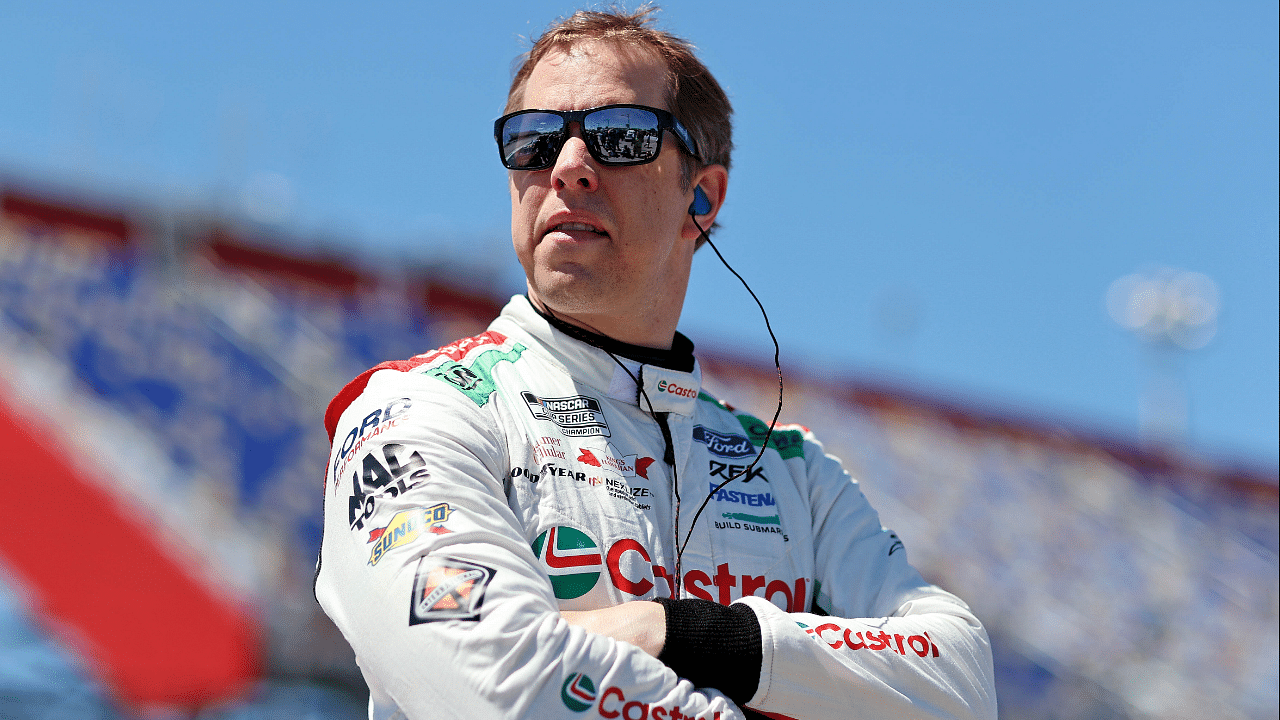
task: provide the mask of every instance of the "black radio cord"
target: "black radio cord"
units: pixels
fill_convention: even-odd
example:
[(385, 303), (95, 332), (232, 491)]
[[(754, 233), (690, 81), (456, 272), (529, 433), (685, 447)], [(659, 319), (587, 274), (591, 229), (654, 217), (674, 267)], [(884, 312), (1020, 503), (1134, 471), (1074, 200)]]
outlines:
[(762, 303), (739, 273), (730, 266), (712, 241), (707, 232), (697, 221), (695, 216), (691, 211), (690, 215), (703, 238), (712, 249), (725, 267), (738, 279), (754, 300), (762, 313), (766, 327), (774, 346), (774, 360), (778, 381), (778, 403), (772, 419), (768, 426), (758, 453), (746, 470), (731, 477), (718, 485), (710, 491), (699, 507), (694, 516), (684, 541), (677, 550), (677, 571), (684, 551), (690, 539), (697, 521), (708, 503), (717, 492), (734, 479), (738, 477), (751, 477), (751, 472), (760, 461), (765, 451), (781, 412), (783, 401), (783, 379), (780, 363), (780, 347)]

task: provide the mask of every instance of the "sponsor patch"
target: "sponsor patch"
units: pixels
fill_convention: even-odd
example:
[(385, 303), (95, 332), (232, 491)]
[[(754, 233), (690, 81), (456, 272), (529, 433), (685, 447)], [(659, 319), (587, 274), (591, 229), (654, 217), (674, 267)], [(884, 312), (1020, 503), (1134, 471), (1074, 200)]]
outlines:
[(604, 448), (594, 447), (586, 447), (578, 448), (578, 455), (575, 459), (579, 462), (593, 467), (610, 470), (623, 477), (640, 477), (647, 480), (649, 467), (653, 464), (655, 458), (635, 455), (624, 455), (620, 452), (610, 442)]
[(690, 386), (686, 386), (664, 379), (660, 379), (657, 384), (657, 389), (659, 393), (663, 393), (685, 398), (694, 398), (698, 396), (698, 389)]
[(420, 559), (416, 572), (410, 608), (409, 625), (446, 620), (458, 620), (473, 621), (478, 620), (486, 589), (495, 574), (495, 570), (479, 564), (446, 557), (435, 557), (427, 555)]
[(722, 517), (726, 520), (713, 522), (715, 528), (719, 530), (739, 530), (751, 532), (777, 534), (783, 536), (784, 541), (788, 540), (787, 536), (783, 534), (780, 525), (780, 517), (776, 515), (770, 516), (762, 516), (743, 513), (723, 513)]
[(859, 630), (833, 623), (826, 623), (813, 627), (797, 621), (797, 625), (818, 642), (827, 645), (833, 650), (860, 651), (858, 650), (881, 651), (888, 651), (904, 656), (914, 655), (920, 658), (933, 657), (940, 657), (941, 652), (938, 646), (932, 642), (927, 632), (917, 635), (890, 634), (884, 630), (878, 631), (869, 629)]
[(746, 513), (722, 513), (722, 517), (726, 519), (766, 525), (780, 525), (780, 516), (776, 515), (768, 516), (754, 515)]
[(599, 400), (593, 397), (582, 395), (554, 398), (542, 398), (528, 391), (523, 391), (521, 395), (534, 418), (552, 422), (561, 428), (562, 433), (567, 437), (610, 436), (610, 431)]
[(742, 458), (757, 455), (757, 449), (746, 436), (715, 431), (696, 424), (693, 429), (693, 440), (707, 446), (708, 452), (714, 455), (725, 458)]
[(586, 473), (577, 471), (552, 463), (546, 463), (538, 468), (514, 467), (509, 471), (509, 478), (527, 477), (531, 483), (536, 483), (545, 478), (564, 477), (582, 483), (586, 483), (594, 487), (604, 483), (603, 478), (593, 476), (589, 477)]
[(544, 436), (535, 440), (533, 447), (534, 456), (540, 462), (544, 462), (557, 459), (562, 460), (566, 459), (565, 450), (563, 446), (563, 441), (559, 438)]
[(583, 532), (571, 527), (557, 525), (539, 535), (531, 546), (534, 553), (542, 563), (550, 576), (555, 596), (559, 599), (573, 599), (587, 594), (596, 584), (603, 569), (602, 558), (597, 543)]
[(754, 466), (722, 463), (714, 460), (709, 460), (709, 476), (714, 477), (720, 477), (727, 480), (734, 479), (739, 479), (744, 483), (758, 477), (768, 483), (768, 479), (763, 472), (763, 467), (759, 465)]
[[(615, 686), (609, 686), (600, 693), (596, 710), (599, 717), (612, 719), (633, 720), (690, 720), (695, 716), (683, 713), (681, 704), (670, 706), (656, 702), (652, 703), (638, 700), (629, 700), (622, 688)], [(722, 714), (716, 710), (711, 720), (720, 720)], [(769, 714), (766, 717), (788, 718), (788, 716)]]
[(632, 487), (621, 479), (610, 477), (604, 477), (603, 482), (609, 496), (616, 499), (621, 500), (641, 510), (650, 510), (652, 506), (648, 503), (639, 499), (654, 497), (650, 489), (642, 486)]
[(421, 537), (423, 533), (446, 534), (450, 532), (443, 524), (453, 511), (448, 503), (440, 503), (433, 506), (402, 511), (393, 516), (387, 526), (370, 530), (368, 542), (374, 544), (368, 564), (376, 565), (389, 550), (408, 544)]
[(776, 501), (770, 492), (756, 493), (750, 493), (734, 490), (721, 489), (717, 491), (717, 484), (713, 482), (710, 486), (710, 492), (714, 494), (714, 499), (720, 502), (736, 503), (756, 507), (771, 507), (776, 506)]
[(736, 599), (752, 595), (762, 597), (788, 612), (809, 612), (807, 589), (809, 578), (796, 578), (791, 582), (759, 575), (744, 574), (738, 575), (725, 563), (717, 565), (713, 574), (695, 568), (686, 572), (683, 581), (688, 594), (695, 597), (728, 605)]
[[(484, 407), (496, 389), (492, 376), (494, 366), (500, 362), (516, 362), (526, 348), (522, 345), (516, 342), (510, 350), (505, 351), (495, 348), (485, 350), (476, 355), (470, 363), (465, 365), (458, 361), (450, 360), (425, 370), (426, 374), (449, 384), (461, 392), (479, 407)], [(435, 357), (452, 357), (449, 353)]]
[(566, 679), (561, 688), (561, 698), (566, 707), (575, 712), (583, 712), (589, 709), (595, 702), (597, 695), (594, 683), (589, 676), (582, 673), (575, 673)]
[(353, 530), (362, 530), (367, 519), (375, 512), (379, 499), (385, 496), (396, 497), (426, 481), (429, 476), (425, 461), (416, 450), (405, 457), (405, 446), (395, 443), (386, 443), (381, 448), (381, 453), (372, 451), (364, 455), (360, 466), (352, 472), (352, 492), (349, 498), (349, 524)]
[(538, 468), (532, 468), (517, 466), (510, 469), (508, 475), (509, 479), (527, 478), (529, 482), (535, 484), (546, 478), (565, 478), (588, 488), (604, 488), (611, 497), (624, 501), (640, 510), (650, 510), (653, 506), (639, 499), (655, 497), (654, 493), (645, 486), (631, 487), (625, 480), (602, 473), (577, 471), (548, 462)]
[(334, 462), (332, 477), (335, 492), (341, 476), (345, 471), (348, 463), (356, 458), (367, 441), (395, 426), (412, 404), (409, 398), (399, 398), (391, 401), (383, 408), (376, 409), (365, 416), (357, 426), (352, 428), (344, 438)]

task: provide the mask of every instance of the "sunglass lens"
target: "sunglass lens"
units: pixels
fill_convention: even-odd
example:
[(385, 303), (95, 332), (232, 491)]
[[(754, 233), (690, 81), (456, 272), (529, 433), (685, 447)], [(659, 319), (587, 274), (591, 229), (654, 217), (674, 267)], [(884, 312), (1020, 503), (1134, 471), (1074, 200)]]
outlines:
[(501, 141), (504, 164), (510, 169), (538, 169), (553, 165), (564, 138), (564, 121), (560, 116), (549, 113), (532, 112), (516, 115), (506, 120), (502, 128)]
[(591, 138), (593, 152), (599, 161), (607, 163), (628, 164), (652, 160), (658, 152), (661, 133), (657, 116), (648, 110), (624, 107), (603, 109), (589, 114), (584, 120), (584, 136)]

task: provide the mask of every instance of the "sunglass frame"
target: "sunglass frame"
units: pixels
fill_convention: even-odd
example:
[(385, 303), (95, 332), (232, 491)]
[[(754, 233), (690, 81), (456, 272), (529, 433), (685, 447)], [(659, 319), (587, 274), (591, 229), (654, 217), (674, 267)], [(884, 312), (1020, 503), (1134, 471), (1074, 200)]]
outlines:
[[(543, 109), (527, 109), (509, 113), (494, 121), (494, 136), (501, 162), (506, 169), (536, 171), (553, 167), (569, 135), (568, 129), (576, 122), (582, 129), (582, 136), (592, 157), (603, 164), (613, 166), (628, 166), (645, 164), (654, 161), (661, 154), (663, 130), (670, 130), (684, 149), (694, 157), (700, 159), (695, 141), (687, 129), (675, 116), (666, 110), (638, 104), (612, 104), (583, 110), (563, 111)], [(611, 109), (637, 109), (647, 111), (655, 115), (658, 123), (657, 143), (653, 155), (647, 158), (615, 160), (600, 156), (598, 131), (591, 131), (592, 139), (588, 139), (588, 133), (585, 129), (585, 120), (590, 114)], [(541, 113), (559, 116), (562, 121), (561, 129), (543, 135), (557, 137), (557, 142), (548, 162), (536, 166), (520, 167), (509, 164), (505, 153), (502, 138), (504, 127), (508, 121), (523, 114)]]

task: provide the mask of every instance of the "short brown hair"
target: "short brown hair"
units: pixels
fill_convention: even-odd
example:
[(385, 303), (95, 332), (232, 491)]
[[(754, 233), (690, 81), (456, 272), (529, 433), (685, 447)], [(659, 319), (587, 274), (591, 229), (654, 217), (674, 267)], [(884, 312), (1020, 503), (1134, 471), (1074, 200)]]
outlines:
[(717, 164), (730, 168), (732, 147), (731, 106), (726, 94), (707, 68), (696, 56), (693, 45), (684, 39), (653, 27), (657, 7), (645, 4), (631, 12), (616, 8), (605, 11), (581, 10), (568, 17), (557, 20), (536, 40), (515, 74), (509, 92), (505, 113), (519, 109), (526, 83), (534, 68), (551, 50), (568, 48), (583, 40), (601, 40), (646, 47), (657, 53), (667, 67), (667, 109), (686, 126), (697, 144), (701, 160), (682, 154), (682, 183), (686, 191), (694, 173), (704, 165)]

